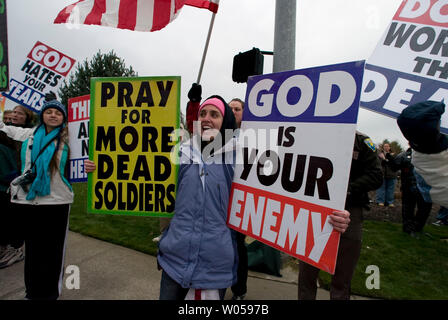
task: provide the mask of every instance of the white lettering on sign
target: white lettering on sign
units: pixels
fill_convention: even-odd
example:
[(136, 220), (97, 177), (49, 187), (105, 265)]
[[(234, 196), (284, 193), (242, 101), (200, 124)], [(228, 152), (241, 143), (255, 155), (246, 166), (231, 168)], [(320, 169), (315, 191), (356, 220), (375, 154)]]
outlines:
[(71, 106), (73, 117), (72, 121), (89, 118), (90, 112), (90, 100), (81, 100), (83, 101), (78, 101), (71, 104)]
[[(276, 94), (270, 91), (274, 83), (272, 79), (265, 79), (261, 80), (252, 87), (248, 97), (248, 105), (251, 113), (258, 117), (264, 117), (270, 115), (272, 112), (274, 97), (276, 95), (275, 99), (277, 108), (281, 115), (291, 118), (300, 116), (311, 106), (312, 102), (314, 89), (312, 81), (306, 75), (293, 75), (281, 83)], [(351, 106), (355, 99), (357, 90), (356, 81), (350, 73), (343, 71), (322, 72), (320, 75), (316, 98), (316, 107), (314, 113), (315, 116), (328, 117), (336, 116), (341, 114)], [(287, 98), (290, 90), (297, 87), (300, 91), (300, 98), (294, 103), (290, 103)], [(336, 87), (341, 91), (336, 101), (331, 101), (333, 90)]]
[(431, 18), (434, 22), (441, 23), (448, 23), (448, 14), (442, 14), (442, 8), (448, 5), (448, 0), (440, 0), (436, 2), (431, 6), (431, 0), (408, 0), (402, 10), (399, 16), (402, 18), (414, 19), (419, 17), (425, 14), (429, 10), (429, 14)]
[[(311, 211), (305, 208), (296, 208), (292, 205), (279, 200), (276, 200), (259, 196), (257, 201), (255, 201), (254, 193), (234, 188), (232, 197), (228, 224), (247, 232), (250, 235), (262, 238), (268, 242), (279, 246), (285, 249), (287, 237), (290, 251), (296, 242), (295, 254), (305, 256), (307, 244), (313, 243), (308, 258), (318, 263), (334, 229), (329, 222), (329, 217), (327, 216), (322, 227), (322, 213), (315, 210)], [(314, 241), (307, 241), (308, 237), (308, 221), (311, 212), (312, 234)]]
[(50, 68), (61, 74), (65, 74), (69, 70), (71, 69), (72, 65), (72, 61), (65, 56), (43, 44), (38, 44), (32, 49), (31, 53), (31, 57), (37, 62), (41, 63), (45, 66)]

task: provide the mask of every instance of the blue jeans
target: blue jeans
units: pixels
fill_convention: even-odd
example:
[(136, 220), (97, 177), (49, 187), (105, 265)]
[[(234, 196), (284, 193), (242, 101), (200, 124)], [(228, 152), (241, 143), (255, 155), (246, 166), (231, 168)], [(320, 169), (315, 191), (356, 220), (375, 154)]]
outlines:
[(441, 220), (445, 222), (448, 222), (448, 208), (444, 207), (441, 206), (439, 211), (438, 212), (436, 219)]
[(382, 186), (376, 191), (376, 202), (379, 203), (383, 203), (387, 205), (389, 204), (393, 204), (394, 200), (394, 195), (396, 180), (396, 178), (385, 178), (384, 177)]
[[(184, 300), (190, 288), (184, 288), (179, 284), (172, 279), (165, 271), (162, 271), (162, 274), (160, 286), (160, 293), (159, 300)], [(224, 300), (226, 288), (222, 289), (219, 289), (220, 300)]]

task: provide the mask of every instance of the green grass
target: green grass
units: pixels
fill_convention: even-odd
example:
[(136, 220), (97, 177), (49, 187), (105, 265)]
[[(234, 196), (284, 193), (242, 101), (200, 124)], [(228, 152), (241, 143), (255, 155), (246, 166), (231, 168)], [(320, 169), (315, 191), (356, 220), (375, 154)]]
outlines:
[[(386, 299), (448, 299), (448, 242), (440, 240), (448, 237), (448, 227), (438, 227), (427, 225), (424, 230), (430, 237), (423, 235), (418, 239), (413, 238), (401, 231), (401, 224), (366, 220), (364, 224), (363, 241), (362, 251), (352, 283), (352, 293), (358, 295)], [(140, 251), (152, 255), (157, 255), (157, 246), (151, 239), (159, 234), (159, 218), (95, 214), (86, 213), (87, 184), (83, 183), (73, 184), (75, 195), (75, 201), (72, 207), (70, 219), (70, 230)], [(380, 272), (380, 289), (366, 289), (366, 280), (370, 274), (365, 272), (368, 265), (377, 265)], [(330, 275), (320, 271), (320, 276), (324, 286), (328, 288)]]
[[(448, 239), (448, 228), (426, 225), (419, 239), (414, 238), (403, 232), (401, 224), (372, 221), (364, 221), (363, 244), (360, 258), (352, 282), (352, 294), (387, 299), (429, 299), (433, 300), (448, 299), (448, 242), (441, 239)], [(365, 272), (368, 265), (377, 265), (380, 273), (380, 289), (366, 289), (366, 281), (370, 274)], [(320, 276), (325, 288), (328, 288), (331, 275), (321, 272)]]

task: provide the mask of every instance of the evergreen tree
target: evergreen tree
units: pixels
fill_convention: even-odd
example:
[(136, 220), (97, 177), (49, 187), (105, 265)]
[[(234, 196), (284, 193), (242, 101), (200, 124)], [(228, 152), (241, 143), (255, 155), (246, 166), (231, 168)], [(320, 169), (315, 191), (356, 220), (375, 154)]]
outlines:
[(76, 65), (74, 73), (70, 74), (68, 81), (65, 79), (58, 92), (62, 103), (67, 106), (68, 99), (71, 98), (80, 96), (90, 94), (90, 77), (133, 77), (137, 76), (131, 65), (128, 69), (125, 64), (123, 59), (118, 57), (113, 50), (103, 55), (99, 50), (89, 62), (87, 59)]

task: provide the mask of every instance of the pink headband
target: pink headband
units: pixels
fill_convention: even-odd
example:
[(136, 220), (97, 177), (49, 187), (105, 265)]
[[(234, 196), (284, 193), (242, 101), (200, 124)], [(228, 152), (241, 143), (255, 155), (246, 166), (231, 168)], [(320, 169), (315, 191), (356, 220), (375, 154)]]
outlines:
[(198, 115), (204, 106), (208, 105), (212, 105), (216, 107), (221, 112), (222, 116), (224, 116), (225, 108), (224, 104), (220, 99), (216, 98), (209, 98), (211, 99), (207, 99), (204, 103), (202, 103), (198, 111)]

